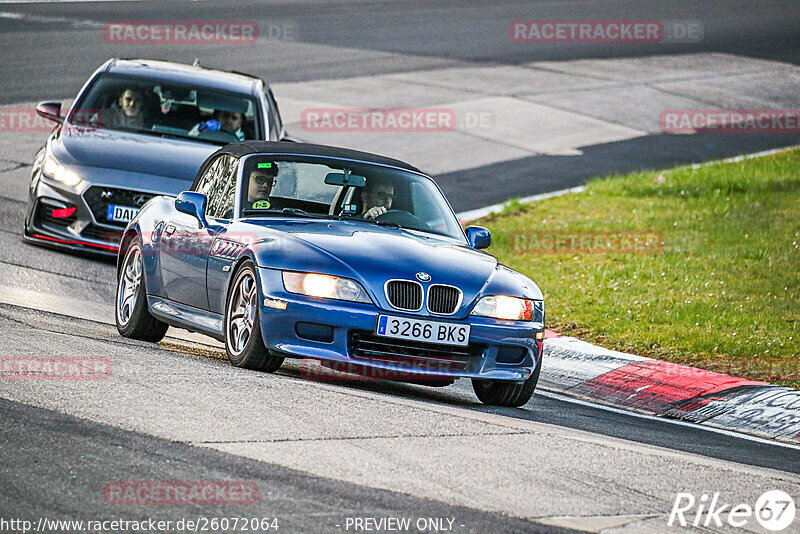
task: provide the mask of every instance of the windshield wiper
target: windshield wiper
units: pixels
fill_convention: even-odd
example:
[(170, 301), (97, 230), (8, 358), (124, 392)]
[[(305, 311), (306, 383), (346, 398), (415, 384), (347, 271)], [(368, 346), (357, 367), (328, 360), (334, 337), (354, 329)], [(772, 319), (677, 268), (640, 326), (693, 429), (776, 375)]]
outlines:
[(407, 228), (399, 224), (385, 221), (367, 220), (367, 222), (370, 222), (374, 224), (383, 226), (401, 228)]
[(330, 217), (327, 215), (318, 214), (314, 213), (310, 213), (302, 209), (296, 208), (287, 208), (282, 208), (281, 213), (294, 215), (303, 217), (328, 219)]
[(242, 214), (262, 215), (263, 216), (274, 216), (289, 215), (308, 218), (323, 219), (330, 219), (330, 216), (326, 215), (311, 213), (298, 208), (284, 208), (280, 210), (265, 210), (246, 208), (242, 210)]

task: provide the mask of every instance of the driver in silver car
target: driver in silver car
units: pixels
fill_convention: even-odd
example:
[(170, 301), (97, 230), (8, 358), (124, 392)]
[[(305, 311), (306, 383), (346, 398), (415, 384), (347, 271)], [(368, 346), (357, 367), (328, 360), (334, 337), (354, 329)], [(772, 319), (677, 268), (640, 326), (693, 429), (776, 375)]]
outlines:
[(386, 213), (392, 206), (394, 195), (394, 187), (391, 182), (374, 178), (370, 178), (361, 193), (361, 199), (363, 207), (362, 217), (365, 219), (373, 219)]

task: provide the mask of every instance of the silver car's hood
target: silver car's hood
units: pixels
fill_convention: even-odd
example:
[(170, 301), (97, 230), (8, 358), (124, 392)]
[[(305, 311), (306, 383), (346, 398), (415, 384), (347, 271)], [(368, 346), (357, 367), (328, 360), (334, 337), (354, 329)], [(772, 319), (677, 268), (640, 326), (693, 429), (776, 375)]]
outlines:
[(59, 162), (69, 166), (92, 167), (149, 175), (154, 175), (191, 183), (200, 167), (207, 157), (220, 147), (205, 143), (118, 131), (65, 127), (60, 134), (54, 137), (50, 143), (50, 150)]

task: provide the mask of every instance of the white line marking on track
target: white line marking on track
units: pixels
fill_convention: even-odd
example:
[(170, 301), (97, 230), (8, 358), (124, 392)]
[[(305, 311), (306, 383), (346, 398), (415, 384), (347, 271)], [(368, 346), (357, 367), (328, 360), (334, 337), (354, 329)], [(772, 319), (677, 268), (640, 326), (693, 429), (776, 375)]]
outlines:
[(60, 17), (56, 17), (33, 15), (23, 13), (7, 12), (4, 11), (0, 13), (0, 19), (8, 19), (26, 22), (32, 22), (44, 24), (67, 24), (73, 27), (87, 27), (94, 28), (103, 26), (102, 22), (84, 19), (76, 19)]
[[(500, 212), (506, 207), (511, 204), (514, 200), (510, 200), (505, 202), (496, 204), (481, 208), (462, 212), (457, 214), (458, 220), (467, 221), (474, 220), (488, 215), (495, 212)], [(524, 204), (573, 193), (578, 193), (585, 190), (585, 186), (578, 186), (576, 187), (538, 194), (525, 197), (516, 200), (519, 204)]]
[(588, 401), (549, 391), (543, 391), (537, 388), (536, 395), (540, 395), (546, 398), (568, 402), (580, 405), (603, 410), (618, 414), (656, 421), (703, 430), (750, 441), (787, 448), (793, 450), (800, 451), (800, 445), (795, 445), (780, 441), (763, 438), (730, 430), (723, 429), (706, 425), (640, 413), (595, 403)]

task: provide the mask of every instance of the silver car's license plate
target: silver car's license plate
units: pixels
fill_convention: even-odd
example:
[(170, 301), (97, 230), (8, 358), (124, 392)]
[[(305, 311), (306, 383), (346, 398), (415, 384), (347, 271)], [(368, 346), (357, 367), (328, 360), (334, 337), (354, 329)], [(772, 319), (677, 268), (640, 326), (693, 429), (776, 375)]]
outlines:
[(138, 212), (140, 208), (133, 207), (114, 205), (109, 205), (107, 212), (107, 220), (119, 222), (130, 222)]
[(429, 343), (464, 346), (469, 344), (470, 325), (430, 321), (380, 315), (378, 319), (376, 330), (376, 335), (386, 337), (411, 340)]

